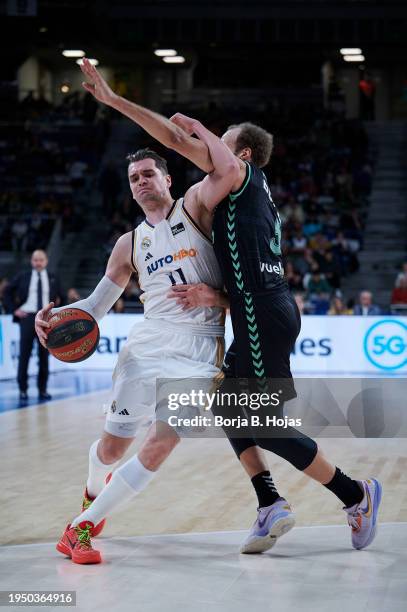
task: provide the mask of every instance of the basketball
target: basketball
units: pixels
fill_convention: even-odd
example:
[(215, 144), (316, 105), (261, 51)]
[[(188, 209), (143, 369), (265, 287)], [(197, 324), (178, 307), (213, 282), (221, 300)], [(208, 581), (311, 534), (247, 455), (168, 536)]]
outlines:
[(94, 352), (98, 345), (100, 334), (98, 325), (95, 319), (89, 313), (77, 308), (66, 308), (51, 316), (49, 320), (51, 327), (48, 336), (47, 347), (50, 353), (57, 359), (64, 362), (71, 363), (79, 362), (89, 358)]

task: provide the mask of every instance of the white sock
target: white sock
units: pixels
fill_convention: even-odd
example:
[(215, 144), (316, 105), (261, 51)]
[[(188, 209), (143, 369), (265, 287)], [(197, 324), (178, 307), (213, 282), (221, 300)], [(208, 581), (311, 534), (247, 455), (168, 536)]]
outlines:
[(95, 497), (100, 494), (105, 485), (105, 481), (108, 474), (114, 470), (119, 463), (119, 461), (112, 464), (104, 464), (99, 458), (97, 454), (97, 449), (100, 439), (92, 444), (89, 451), (89, 473), (87, 483), (87, 489), (89, 497)]
[(102, 490), (90, 507), (73, 520), (71, 524), (73, 527), (84, 521), (90, 521), (96, 526), (101, 520), (110, 514), (143, 490), (153, 478), (156, 473), (145, 468), (136, 455), (115, 471), (110, 481)]

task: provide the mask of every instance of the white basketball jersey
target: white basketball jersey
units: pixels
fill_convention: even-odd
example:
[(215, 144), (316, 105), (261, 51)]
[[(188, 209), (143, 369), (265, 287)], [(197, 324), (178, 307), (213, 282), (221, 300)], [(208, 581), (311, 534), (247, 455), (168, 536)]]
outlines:
[(200, 230), (185, 209), (182, 198), (173, 204), (166, 218), (154, 226), (144, 221), (133, 231), (132, 262), (138, 274), (139, 285), (143, 292), (141, 299), (144, 305), (145, 319), (163, 319), (179, 323), (188, 323), (194, 325), (224, 325), (224, 309), (199, 307), (183, 311), (181, 306), (176, 303), (175, 299), (166, 296), (173, 285), (205, 283), (219, 290), (223, 285), (220, 271), (211, 242)]

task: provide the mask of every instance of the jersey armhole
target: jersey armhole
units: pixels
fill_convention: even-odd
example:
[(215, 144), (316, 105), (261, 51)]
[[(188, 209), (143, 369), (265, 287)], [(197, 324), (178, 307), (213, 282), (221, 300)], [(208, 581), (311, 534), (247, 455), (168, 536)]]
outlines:
[(206, 235), (206, 234), (199, 226), (194, 220), (187, 210), (184, 204), (183, 200), (182, 203), (181, 208), (183, 213), (186, 217), (187, 219), (193, 227), (199, 234), (199, 235), (212, 245), (213, 245), (213, 243), (210, 237)]
[(232, 202), (236, 199), (243, 193), (250, 181), (252, 172), (251, 165), (247, 162), (245, 162), (246, 166), (246, 174), (245, 179), (242, 186), (241, 187), (238, 191), (232, 192), (229, 193), (229, 197)]
[(131, 265), (134, 270), (136, 272), (138, 279), (139, 277), (139, 272), (136, 263), (135, 259), (136, 249), (136, 239), (137, 235), (136, 233), (136, 229), (132, 229), (132, 238), (131, 259)]

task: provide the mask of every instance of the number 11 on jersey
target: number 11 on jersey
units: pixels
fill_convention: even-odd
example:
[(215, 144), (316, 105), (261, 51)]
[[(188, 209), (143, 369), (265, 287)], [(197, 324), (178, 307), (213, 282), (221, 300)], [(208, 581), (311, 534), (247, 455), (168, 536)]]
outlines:
[[(181, 268), (176, 268), (173, 272), (167, 273), (171, 282), (172, 287), (173, 286), (179, 284), (187, 284), (187, 281)], [(176, 274), (177, 272), (180, 278), (181, 282), (177, 282), (177, 281), (174, 277), (175, 272)]]

